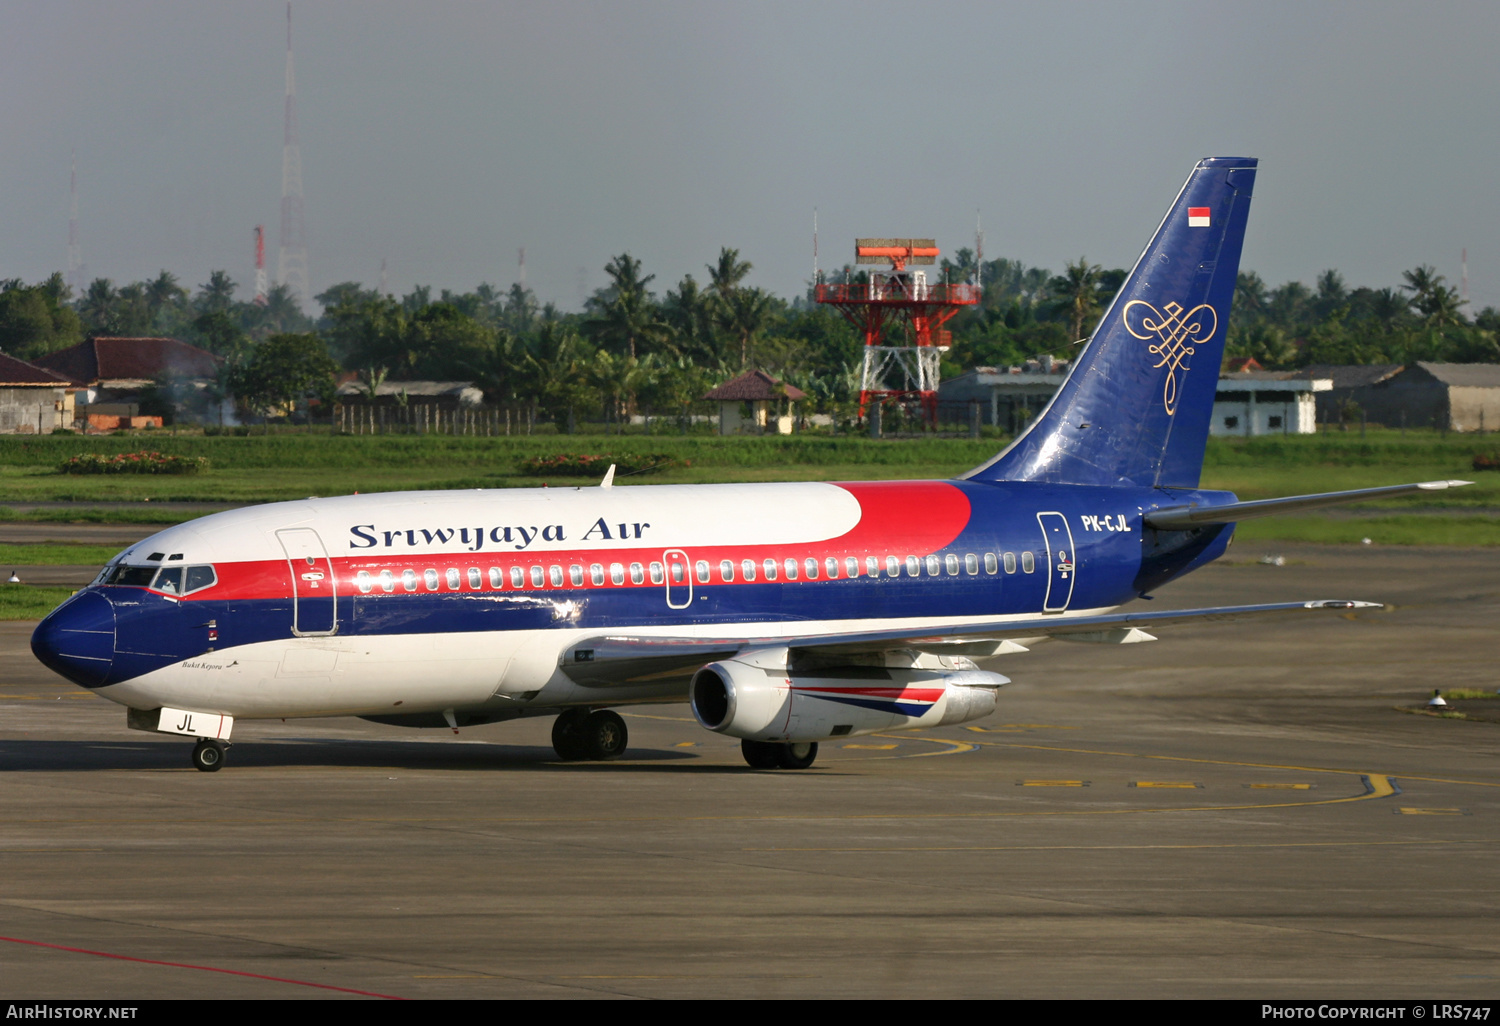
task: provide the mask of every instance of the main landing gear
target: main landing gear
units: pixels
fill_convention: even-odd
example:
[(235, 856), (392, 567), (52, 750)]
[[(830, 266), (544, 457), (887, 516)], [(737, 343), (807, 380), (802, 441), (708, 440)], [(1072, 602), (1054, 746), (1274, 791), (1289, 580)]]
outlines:
[(805, 769), (813, 766), (818, 752), (818, 742), (783, 743), (742, 740), (742, 753), (749, 766), (758, 769)]
[(209, 739), (200, 739), (195, 746), (192, 753), (192, 763), (198, 770), (206, 772), (214, 772), (223, 767), (228, 745), (221, 741)]
[(552, 729), (552, 744), (558, 756), (565, 761), (604, 761), (616, 759), (623, 755), (628, 744), (628, 730), (622, 718), (611, 710), (567, 709), (557, 717)]

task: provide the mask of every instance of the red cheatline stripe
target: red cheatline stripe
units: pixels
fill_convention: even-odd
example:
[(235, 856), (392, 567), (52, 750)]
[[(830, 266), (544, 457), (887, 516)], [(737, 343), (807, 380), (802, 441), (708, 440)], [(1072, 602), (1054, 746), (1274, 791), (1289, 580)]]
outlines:
[(148, 959), (17, 938), (0, 936), (0, 941), (15, 943), (132, 962), (218, 973), (271, 981), (392, 1000), (405, 1000), (404, 998), (356, 989), (221, 968)]

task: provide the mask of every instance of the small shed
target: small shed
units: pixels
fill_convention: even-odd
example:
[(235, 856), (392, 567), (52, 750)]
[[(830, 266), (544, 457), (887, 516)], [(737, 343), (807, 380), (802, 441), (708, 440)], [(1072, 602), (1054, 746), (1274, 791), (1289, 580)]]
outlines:
[[(718, 402), (720, 406), (720, 435), (729, 435), (745, 432), (764, 433), (770, 430), (777, 434), (791, 434), (793, 425), (792, 403), (806, 398), (806, 394), (795, 386), (783, 383), (761, 370), (750, 370), (724, 383), (703, 396), (704, 400)], [(747, 405), (750, 415), (745, 416)]]
[(1213, 435), (1311, 434), (1316, 432), (1316, 395), (1332, 389), (1332, 382), (1326, 378), (1309, 379), (1299, 377), (1295, 373), (1242, 370), (1221, 375), (1217, 385), (1210, 431)]
[(74, 416), (74, 395), (78, 387), (65, 376), (0, 353), (0, 433), (50, 433), (54, 428), (72, 428)]
[(1500, 364), (1462, 364), (1419, 361), (1408, 365), (1366, 390), (1359, 400), (1369, 420), (1390, 427), (1430, 427), (1458, 432), (1489, 432), (1500, 428)]

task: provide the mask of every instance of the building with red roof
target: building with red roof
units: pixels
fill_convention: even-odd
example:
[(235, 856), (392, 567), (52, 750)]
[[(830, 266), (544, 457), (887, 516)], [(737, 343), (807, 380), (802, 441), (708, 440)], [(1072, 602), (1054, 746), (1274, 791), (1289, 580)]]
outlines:
[(59, 427), (71, 427), (74, 419), (74, 396), (79, 386), (61, 374), (4, 354), (0, 354), (0, 433), (47, 433)]
[[(720, 434), (727, 435), (749, 430), (759, 434), (771, 429), (778, 434), (791, 434), (793, 422), (792, 403), (806, 398), (806, 394), (795, 386), (784, 383), (761, 370), (750, 370), (720, 385), (703, 396), (703, 400), (719, 402), (720, 406)], [(752, 414), (746, 419), (742, 411), (747, 403)], [(774, 408), (774, 414), (767, 413)]]

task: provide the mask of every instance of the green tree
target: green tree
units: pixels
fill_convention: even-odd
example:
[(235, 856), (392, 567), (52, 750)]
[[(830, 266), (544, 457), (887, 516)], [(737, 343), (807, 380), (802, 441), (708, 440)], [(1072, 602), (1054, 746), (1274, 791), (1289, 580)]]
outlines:
[(82, 338), (82, 326), (78, 314), (67, 305), (67, 290), (59, 274), (36, 286), (24, 286), (18, 278), (0, 282), (0, 351), (24, 360), (29, 360), (78, 343)]
[(293, 413), (298, 405), (315, 397), (327, 402), (332, 398), (334, 376), (338, 369), (321, 338), (314, 333), (273, 335), (255, 348), (235, 370), (231, 379), (234, 394), (248, 408), (263, 416)]
[(585, 328), (598, 344), (609, 351), (634, 357), (667, 346), (671, 332), (647, 288), (655, 275), (640, 276), (641, 262), (624, 253), (612, 259), (605, 269), (612, 283), (590, 302), (597, 315), (585, 323)]
[(1086, 327), (1092, 326), (1100, 314), (1100, 288), (1103, 270), (1099, 265), (1090, 265), (1084, 257), (1077, 262), (1067, 264), (1064, 274), (1053, 278), (1047, 285), (1058, 311), (1066, 317), (1072, 339), (1083, 340)]

